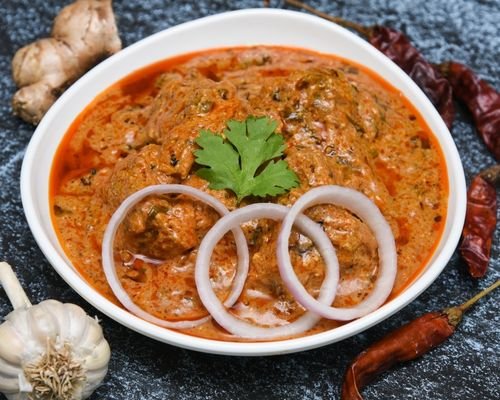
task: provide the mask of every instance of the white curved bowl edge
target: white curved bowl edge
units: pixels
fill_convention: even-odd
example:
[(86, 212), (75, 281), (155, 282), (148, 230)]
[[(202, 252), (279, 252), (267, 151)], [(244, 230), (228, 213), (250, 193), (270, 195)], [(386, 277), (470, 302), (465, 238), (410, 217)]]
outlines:
[[(50, 263), (66, 282), (87, 301), (108, 316), (131, 329), (157, 340), (188, 349), (217, 354), (254, 356), (290, 353), (314, 348), (341, 340), (367, 329), (395, 313), (418, 296), (437, 278), (451, 257), (459, 240), (464, 220), (466, 205), (466, 189), (463, 168), (456, 147), (448, 130), (439, 115), (426, 97), (404, 72), (369, 44), (350, 32), (332, 23), (307, 14), (283, 10), (261, 9), (248, 9), (220, 14), (185, 23), (155, 34), (128, 47), (101, 63), (81, 78), (65, 92), (51, 108), (37, 128), (27, 148), (21, 171), (21, 195), (27, 221), (38, 244)], [(431, 260), (421, 275), (401, 294), (371, 314), (332, 330), (306, 337), (279, 341), (250, 343), (217, 341), (195, 337), (156, 326), (133, 315), (104, 298), (85, 281), (74, 268), (59, 244), (50, 217), (48, 184), (53, 157), (62, 138), (70, 125), (82, 110), (100, 93), (113, 83), (139, 68), (169, 57), (203, 49), (260, 44), (300, 47), (337, 55), (369, 67), (402, 92), (419, 111), (440, 143), (447, 164), (449, 185), (448, 213), (442, 238)]]

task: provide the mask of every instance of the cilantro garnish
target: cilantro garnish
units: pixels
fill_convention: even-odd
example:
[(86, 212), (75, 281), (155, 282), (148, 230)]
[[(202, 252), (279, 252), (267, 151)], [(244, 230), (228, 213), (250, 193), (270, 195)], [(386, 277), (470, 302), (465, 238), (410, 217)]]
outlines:
[(298, 176), (289, 168), (287, 162), (283, 160), (275, 160), (283, 155), (285, 145), (283, 137), (275, 133), (277, 122), (266, 117), (249, 117), (243, 122), (233, 120), (227, 121), (227, 129), (223, 132), (223, 136), (207, 130), (202, 130), (196, 140), (201, 149), (194, 152), (198, 164), (208, 167), (197, 170), (197, 175), (208, 181), (210, 189), (229, 189), (235, 193), (239, 203), (243, 198), (251, 195), (261, 197), (279, 195), (299, 185)]

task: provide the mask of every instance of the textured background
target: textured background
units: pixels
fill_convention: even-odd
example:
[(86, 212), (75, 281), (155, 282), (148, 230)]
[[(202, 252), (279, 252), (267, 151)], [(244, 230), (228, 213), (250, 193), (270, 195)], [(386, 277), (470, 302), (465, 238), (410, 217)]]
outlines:
[[(320, 349), (293, 355), (252, 358), (236, 358), (199, 354), (159, 343), (128, 330), (104, 316), (86, 303), (55, 273), (38, 248), (28, 228), (22, 209), (19, 188), (19, 175), (25, 148), (34, 129), (11, 115), (10, 98), (15, 89), (10, 77), (10, 61), (16, 49), (48, 33), (54, 16), (67, 0), (1, 0), (0, 8), (0, 257), (14, 265), (33, 303), (49, 298), (80, 304), (90, 314), (99, 316), (113, 351), (108, 378), (91, 399), (338, 399), (340, 382), (346, 365), (358, 352), (390, 330), (422, 313), (462, 301), (500, 276), (500, 231), (496, 231), (490, 272), (484, 280), (474, 281), (466, 275), (462, 261), (455, 255), (443, 273), (425, 293), (398, 314), (360, 335)], [(435, 62), (452, 58), (468, 64), (496, 87), (500, 89), (500, 0), (433, 0), (389, 1), (375, 0), (325, 1), (308, 2), (324, 11), (366, 24), (380, 23), (404, 30), (429, 59)], [(498, 306), (499, 292), (473, 309), (451, 339), (421, 359), (386, 373), (364, 391), (366, 399), (500, 399), (499, 351), (500, 337)], [(116, 0), (114, 6), (122, 39), (125, 46), (153, 33), (189, 20), (229, 10), (262, 6), (262, 1), (216, 1)], [(453, 135), (463, 161), (468, 181), (475, 173), (494, 162), (472, 128), (470, 117), (459, 107)], [(0, 315), (6, 315), (11, 308), (0, 288)], [(283, 2), (271, 1), (272, 7), (284, 7)]]

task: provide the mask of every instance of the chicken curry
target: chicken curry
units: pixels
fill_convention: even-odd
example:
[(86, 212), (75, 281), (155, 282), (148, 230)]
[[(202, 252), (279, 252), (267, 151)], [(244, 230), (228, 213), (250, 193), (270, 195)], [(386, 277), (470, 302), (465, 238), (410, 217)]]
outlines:
[[(398, 270), (392, 297), (402, 291), (419, 273), (432, 255), (441, 235), (446, 217), (448, 189), (445, 164), (438, 143), (420, 115), (401, 93), (368, 69), (339, 58), (300, 49), (262, 46), (213, 50), (185, 55), (160, 62), (132, 74), (104, 91), (74, 121), (58, 150), (51, 175), (51, 195), (52, 217), (62, 246), (79, 273), (102, 295), (119, 304), (108, 284), (101, 265), (101, 245), (104, 231), (111, 216), (124, 199), (141, 188), (158, 183), (180, 183), (206, 191), (224, 203), (230, 211), (256, 200), (249, 196), (240, 203), (231, 191), (210, 189), (207, 182), (195, 173), (200, 167), (195, 163), (196, 139), (202, 129), (221, 133), (229, 120), (241, 121), (250, 116), (265, 116), (278, 122), (277, 131), (285, 140), (284, 158), (301, 183), (290, 192), (264, 200), (288, 206), (309, 189), (323, 185), (341, 185), (361, 191), (378, 206), (394, 233), (398, 259)], [(212, 208), (187, 196), (149, 196), (130, 212), (120, 228), (115, 245), (115, 264), (121, 283), (136, 304), (156, 317), (171, 321), (196, 319), (208, 315), (198, 296), (194, 279), (194, 266), (198, 247), (203, 237), (220, 216)], [(230, 311), (238, 317), (264, 326), (284, 325), (296, 319), (305, 312), (283, 285), (276, 263), (275, 247), (280, 223), (268, 220), (255, 220), (242, 225), (250, 251), (250, 268), (243, 292)], [(358, 303), (371, 292), (378, 270), (377, 243), (371, 231), (357, 216), (342, 208), (331, 205), (316, 205), (304, 213), (321, 226), (336, 249), (340, 265), (340, 279), (334, 306), (348, 307)], [(297, 275), (309, 293), (316, 297), (324, 276), (323, 262), (311, 239), (293, 230), (289, 244), (290, 256)], [(229, 294), (237, 260), (233, 236), (229, 232), (217, 245), (211, 260), (210, 278), (218, 297), (222, 300)], [(222, 340), (239, 340), (210, 319), (200, 326), (182, 331), (191, 335)], [(322, 319), (307, 335), (337, 327), (341, 322)]]

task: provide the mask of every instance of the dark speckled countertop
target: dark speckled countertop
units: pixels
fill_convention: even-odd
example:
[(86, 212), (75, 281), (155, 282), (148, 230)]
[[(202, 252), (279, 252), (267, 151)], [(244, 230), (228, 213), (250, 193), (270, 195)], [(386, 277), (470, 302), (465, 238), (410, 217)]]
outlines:
[[(10, 61), (16, 49), (48, 33), (54, 16), (70, 0), (1, 0), (0, 8), (0, 257), (14, 265), (33, 303), (52, 298), (78, 304), (91, 314), (100, 318), (113, 351), (108, 377), (91, 399), (241, 399), (338, 399), (341, 380), (346, 364), (365, 347), (392, 329), (422, 313), (465, 300), (500, 276), (500, 231), (496, 231), (489, 274), (484, 280), (474, 281), (465, 274), (463, 261), (455, 254), (443, 273), (417, 300), (389, 319), (361, 334), (324, 348), (292, 355), (250, 358), (213, 356), (180, 349), (151, 340), (125, 328), (95, 310), (66, 285), (45, 259), (32, 237), (24, 216), (20, 197), (19, 178), (24, 152), (34, 129), (12, 115), (9, 100), (15, 89), (10, 76)], [(494, 0), (324, 0), (308, 2), (319, 9), (368, 25), (375, 23), (386, 24), (405, 31), (428, 58), (435, 62), (452, 58), (467, 64), (500, 89), (500, 0)], [(451, 339), (421, 359), (388, 372), (363, 391), (367, 399), (419, 399), (439, 400), (462, 399), (500, 399), (500, 319), (498, 311), (500, 291), (474, 308)], [(259, 0), (222, 1), (115, 0), (114, 8), (125, 47), (153, 33), (193, 19), (229, 10), (262, 6)], [(459, 107), (453, 135), (463, 161), (468, 182), (479, 170), (495, 162), (475, 133), (468, 115)], [(11, 310), (4, 293), (0, 288), (0, 315), (5, 315)], [(271, 1), (272, 6), (283, 7), (283, 2)]]

